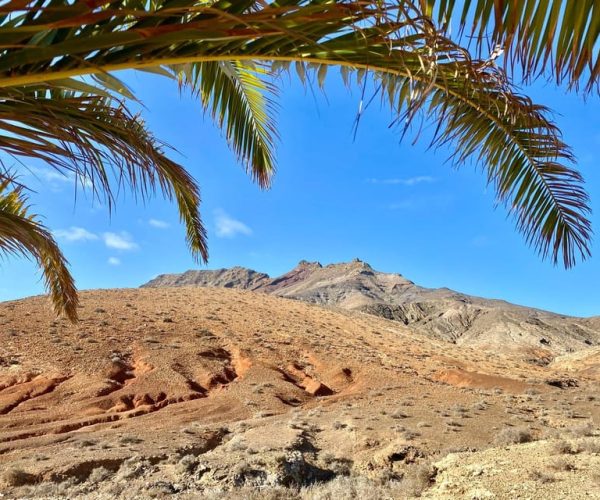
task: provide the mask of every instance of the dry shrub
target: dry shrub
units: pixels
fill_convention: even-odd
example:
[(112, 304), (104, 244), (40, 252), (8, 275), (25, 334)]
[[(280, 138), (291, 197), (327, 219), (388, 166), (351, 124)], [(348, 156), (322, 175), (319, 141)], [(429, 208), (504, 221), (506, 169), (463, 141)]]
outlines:
[(559, 471), (570, 471), (574, 470), (574, 467), (572, 463), (566, 459), (562, 457), (559, 457), (550, 462), (549, 467), (554, 470)]
[(390, 480), (378, 482), (362, 477), (338, 477), (326, 483), (319, 483), (303, 488), (300, 492), (300, 499), (305, 500), (378, 500), (388, 498), (400, 499), (418, 497), (430, 486), (433, 474), (432, 468), (428, 465), (415, 465), (409, 469), (405, 477), (401, 480)]
[(585, 440), (578, 444), (581, 451), (586, 452), (592, 454), (600, 454), (600, 441), (596, 440), (590, 439), (589, 440)]
[(17, 487), (34, 484), (37, 482), (37, 477), (20, 469), (14, 468), (8, 470), (3, 473), (2, 478), (4, 483), (8, 486), (13, 487)]
[(575, 449), (571, 443), (563, 439), (561, 439), (553, 444), (552, 450), (554, 454), (572, 454), (576, 453)]
[(575, 436), (580, 437), (588, 437), (594, 435), (594, 427), (591, 422), (587, 422), (580, 425), (570, 427), (569, 432)]
[(555, 477), (551, 475), (541, 471), (535, 470), (531, 472), (530, 471), (529, 477), (531, 480), (545, 484), (548, 483), (555, 481)]
[(495, 443), (501, 445), (506, 445), (515, 444), (526, 443), (530, 442), (534, 440), (530, 430), (526, 428), (516, 428), (508, 427), (501, 430), (497, 435), (495, 439)]
[(419, 497), (425, 490), (431, 486), (435, 473), (435, 469), (429, 464), (419, 464), (411, 467), (402, 481), (401, 484), (404, 488), (405, 495), (415, 497)]

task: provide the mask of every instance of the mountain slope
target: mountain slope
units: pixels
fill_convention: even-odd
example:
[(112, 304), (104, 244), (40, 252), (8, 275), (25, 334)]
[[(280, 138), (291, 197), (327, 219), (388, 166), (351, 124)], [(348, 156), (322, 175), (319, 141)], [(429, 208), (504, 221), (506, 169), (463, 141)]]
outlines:
[(600, 345), (600, 322), (598, 318), (576, 318), (512, 304), (504, 301), (480, 298), (456, 292), (446, 288), (432, 289), (421, 287), (399, 274), (377, 272), (366, 263), (357, 259), (351, 262), (323, 266), (319, 263), (302, 261), (291, 271), (272, 280), (268, 275), (239, 267), (214, 271), (191, 271), (178, 275), (162, 275), (141, 286), (147, 288), (180, 286), (230, 287), (250, 290), (321, 305), (362, 312), (400, 322), (419, 332), (445, 341), (493, 350), (519, 350), (527, 360), (537, 364), (548, 364), (554, 356)]

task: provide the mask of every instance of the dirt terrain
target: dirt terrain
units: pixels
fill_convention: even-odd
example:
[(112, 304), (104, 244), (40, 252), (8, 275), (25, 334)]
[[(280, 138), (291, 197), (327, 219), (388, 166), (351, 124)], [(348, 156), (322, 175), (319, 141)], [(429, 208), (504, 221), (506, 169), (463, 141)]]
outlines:
[(568, 340), (535, 347), (525, 343), (503, 349), (447, 341), (406, 324), (356, 310), (333, 309), (254, 291), (219, 288), (182, 287), (93, 291), (83, 292), (78, 326), (53, 317), (45, 296), (0, 303), (0, 492), (6, 498), (373, 498), (600, 498), (600, 448), (599, 339), (590, 327), (589, 344)]

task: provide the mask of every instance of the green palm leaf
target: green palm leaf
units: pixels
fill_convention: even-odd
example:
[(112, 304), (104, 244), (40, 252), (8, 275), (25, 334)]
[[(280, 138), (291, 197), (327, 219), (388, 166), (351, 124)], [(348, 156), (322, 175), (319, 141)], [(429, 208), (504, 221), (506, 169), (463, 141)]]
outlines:
[(198, 94), (205, 109), (210, 109), (213, 119), (224, 132), (231, 147), (261, 187), (268, 187), (275, 169), (273, 154), (277, 130), (273, 117), (276, 109), (273, 97), (277, 94), (275, 87), (266, 80), (271, 74), (264, 66), (228, 61), (218, 61), (185, 65), (181, 68), (175, 68), (183, 84), (191, 86), (193, 92)]
[(205, 231), (200, 220), (199, 211), (200, 198), (196, 183), (187, 171), (164, 155), (162, 146), (147, 130), (139, 117), (131, 114), (123, 104), (110, 98), (83, 94), (54, 88), (49, 90), (42, 86), (6, 89), (0, 104), (0, 146), (0, 150), (15, 156), (41, 159), (60, 170), (72, 172), (81, 184), (89, 183), (95, 196), (112, 207), (115, 193), (125, 187), (143, 199), (158, 189), (169, 199), (175, 198), (187, 231), (187, 240), (193, 255), (206, 261), (208, 257)]
[(73, 321), (77, 319), (78, 296), (73, 279), (67, 267), (67, 263), (50, 232), (36, 220), (36, 216), (29, 213), (22, 187), (14, 185), (8, 178), (0, 182), (0, 253), (21, 255), (34, 258), (43, 272), (44, 280), (57, 313), (63, 314)]
[(499, 45), (506, 51), (506, 62), (512, 66), (518, 65), (527, 80), (548, 71), (559, 84), (564, 81), (575, 88), (583, 81), (586, 91), (599, 90), (598, 83), (600, 76), (600, 47), (598, 41), (600, 34), (600, 3), (595, 0), (554, 0), (550, 1), (528, 0), (465, 0), (459, 3), (452, 0), (421, 0), (422, 7), (442, 22), (451, 24), (454, 19), (473, 36), (479, 49), (489, 54), (490, 46)]

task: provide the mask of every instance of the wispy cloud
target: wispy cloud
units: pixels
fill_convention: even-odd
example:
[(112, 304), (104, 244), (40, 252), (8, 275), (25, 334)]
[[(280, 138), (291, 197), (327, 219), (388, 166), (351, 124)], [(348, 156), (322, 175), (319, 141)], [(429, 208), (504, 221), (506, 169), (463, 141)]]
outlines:
[(470, 243), (472, 246), (480, 248), (485, 247), (490, 245), (490, 240), (487, 236), (483, 235), (478, 235), (471, 239)]
[(429, 183), (436, 182), (436, 178), (429, 176), (414, 176), (416, 177), (403, 178), (399, 178), (381, 179), (373, 178), (367, 179), (367, 182), (374, 184), (391, 185), (414, 186), (418, 184)]
[(115, 257), (109, 257), (108, 261), (107, 261), (109, 265), (116, 266), (120, 265), (121, 263), (120, 259), (119, 259)]
[(124, 231), (117, 233), (107, 232), (103, 233), (103, 238), (105, 245), (109, 248), (120, 250), (134, 250), (139, 248), (138, 244), (134, 242), (130, 234)]
[(99, 239), (97, 235), (89, 231), (84, 228), (72, 226), (67, 229), (58, 229), (53, 231), (53, 233), (56, 238), (70, 242), (83, 241), (91, 241)]
[(149, 219), (148, 224), (156, 228), (163, 229), (165, 229), (169, 227), (168, 223), (164, 221), (156, 219)]
[[(124, 231), (118, 233), (106, 232), (100, 236), (82, 227), (71, 226), (67, 229), (58, 229), (53, 231), (53, 235), (58, 239), (68, 242), (81, 242), (102, 240), (107, 248), (119, 250), (135, 250), (140, 246), (135, 242), (130, 234)], [(118, 265), (118, 263), (112, 261), (112, 257), (108, 262), (113, 265)]]
[(389, 204), (387, 208), (391, 210), (399, 210), (420, 211), (424, 213), (430, 212), (434, 210), (446, 209), (454, 203), (454, 196), (445, 194), (439, 194), (441, 195), (423, 196), (412, 196), (394, 203)]
[(43, 182), (58, 188), (59, 185), (69, 184), (73, 185), (77, 182), (78, 187), (90, 188), (92, 185), (90, 179), (82, 176), (76, 176), (73, 172), (56, 170), (51, 168), (27, 167), (26, 172), (32, 176)]
[(232, 238), (239, 234), (246, 235), (252, 235), (252, 229), (242, 222), (231, 217), (221, 209), (217, 209), (215, 211), (216, 237), (227, 238)]

